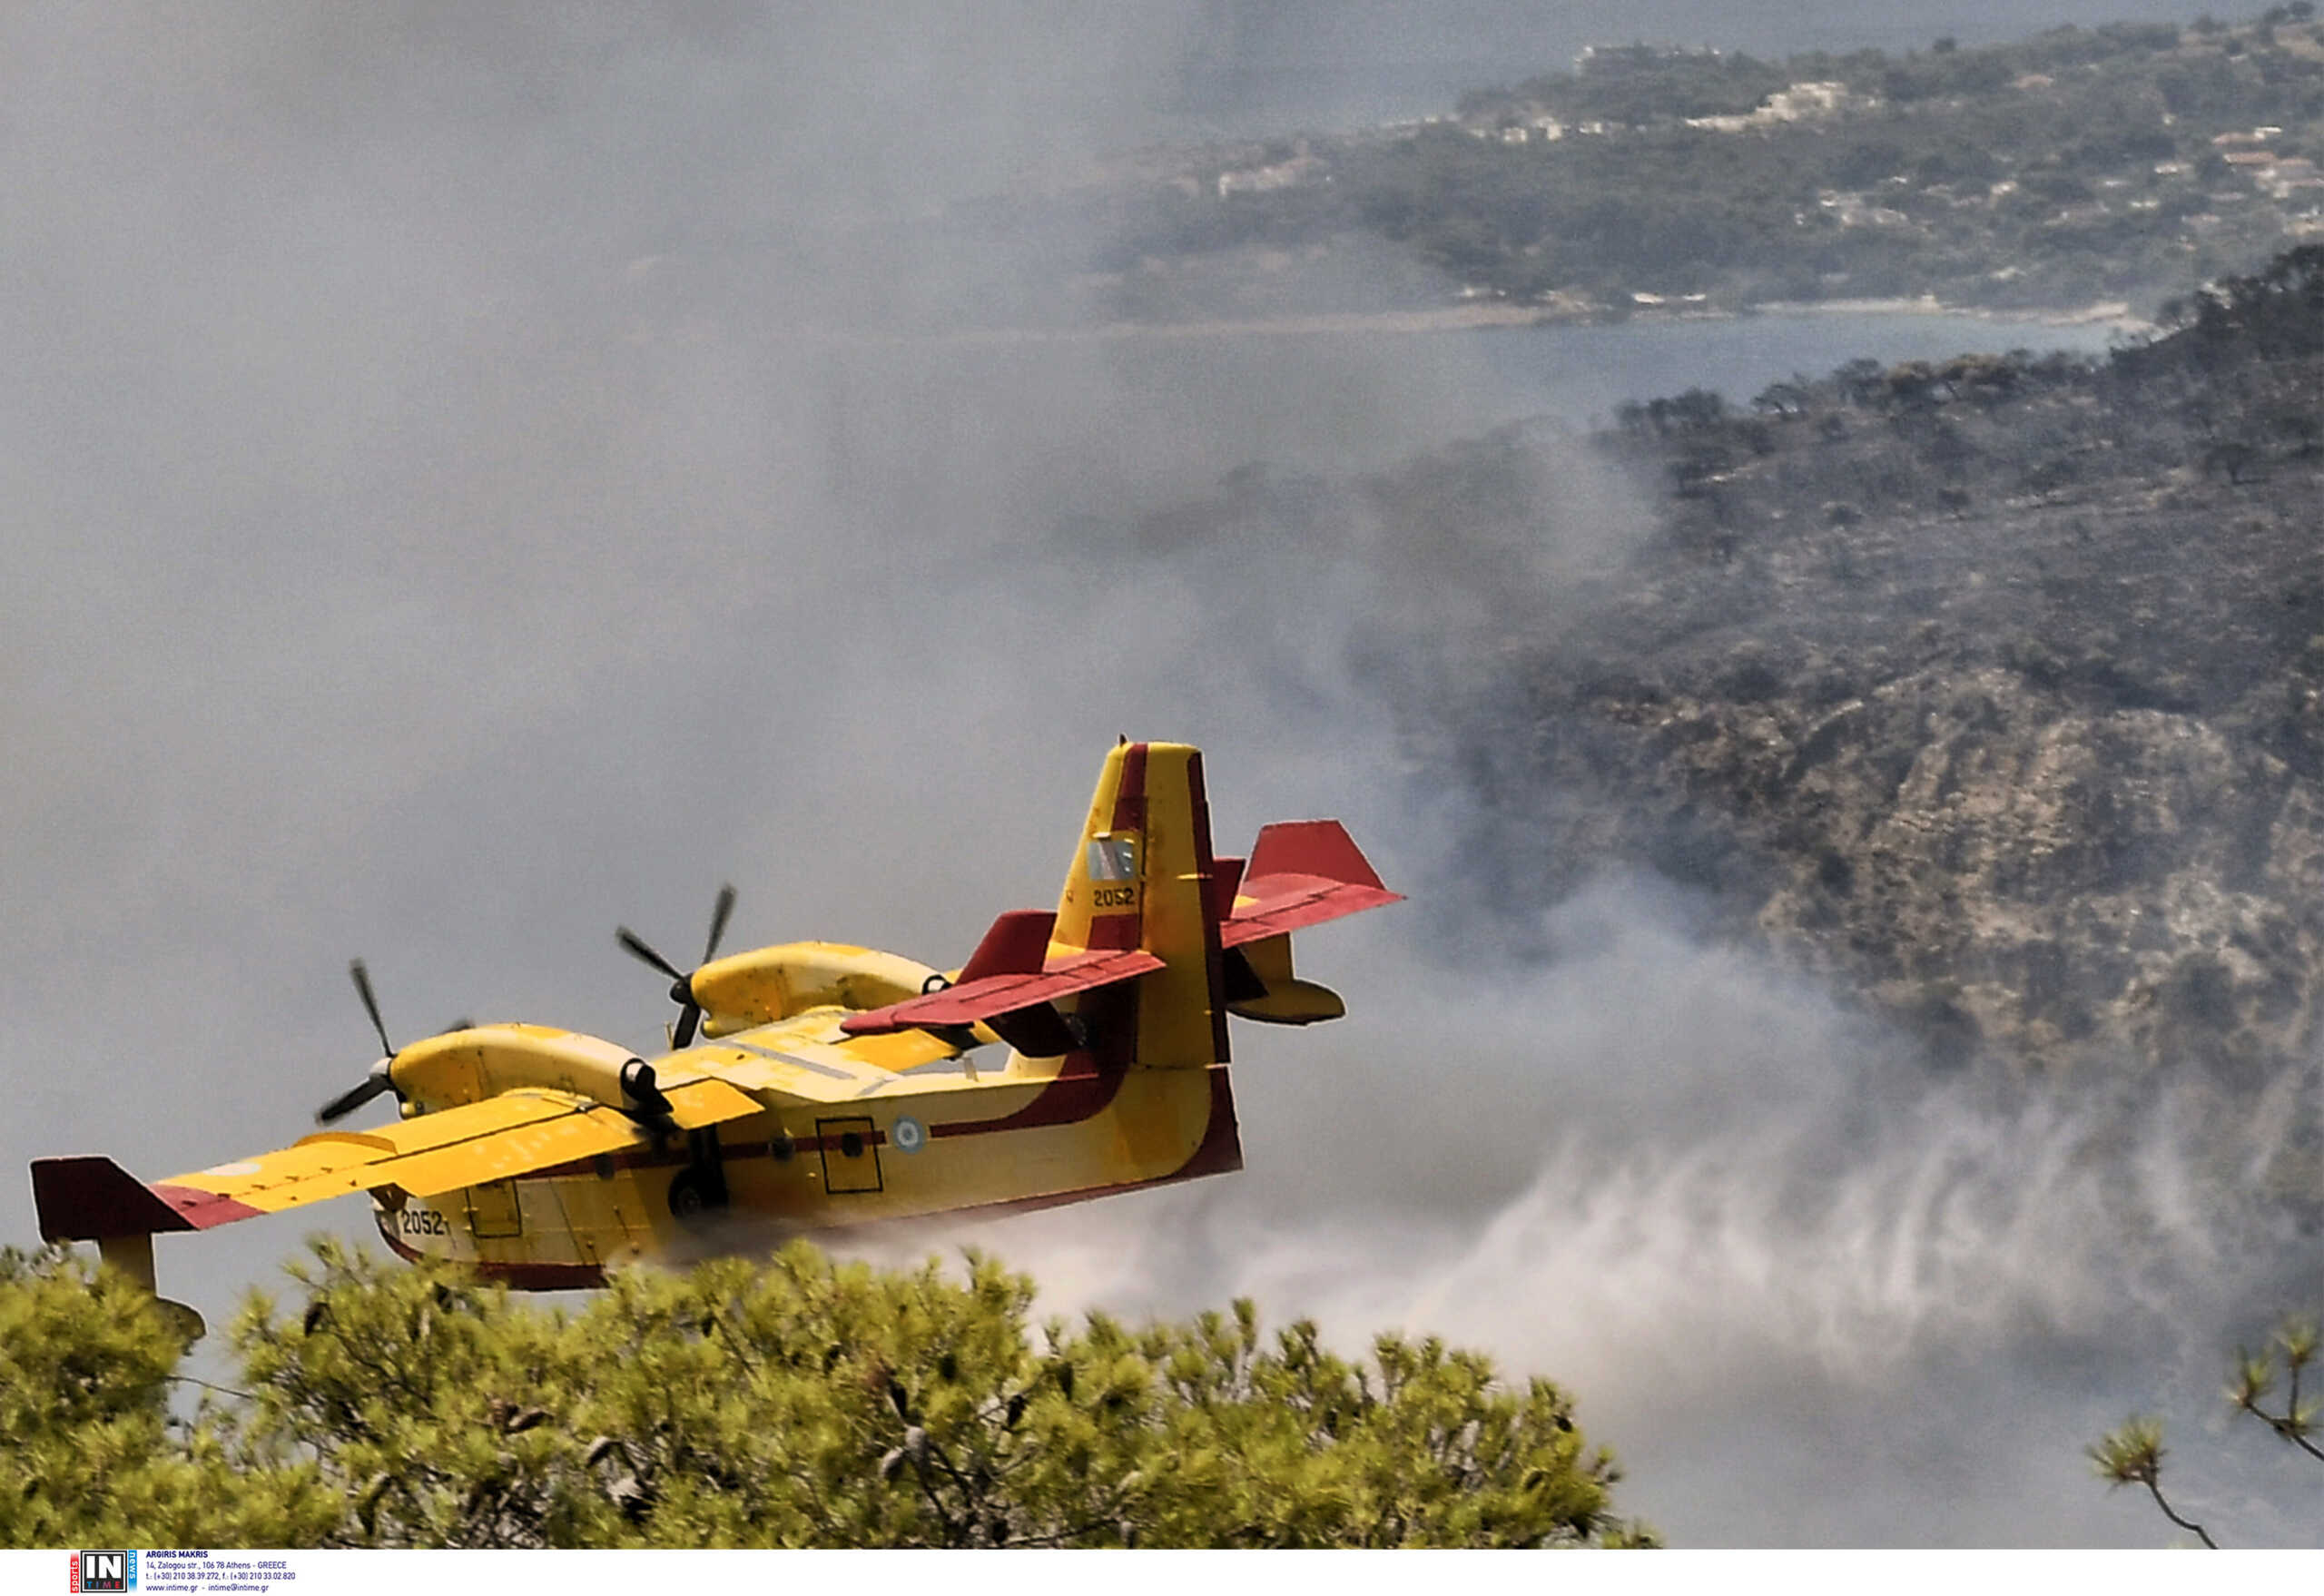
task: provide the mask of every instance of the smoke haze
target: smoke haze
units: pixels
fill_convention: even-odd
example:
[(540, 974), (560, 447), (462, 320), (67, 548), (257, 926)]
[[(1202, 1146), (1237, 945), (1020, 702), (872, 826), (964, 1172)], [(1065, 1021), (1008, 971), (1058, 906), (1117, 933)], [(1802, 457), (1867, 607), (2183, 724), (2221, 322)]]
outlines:
[[(1531, 544), (1414, 548), (1415, 529), (1340, 505), (1287, 530), (1279, 504), (1220, 537), (1155, 540), (1156, 517), (1220, 495), (1239, 468), (1343, 479), (1527, 414), (1536, 396), (1477, 338), (980, 338), (1078, 237), (960, 219), (955, 200), (1076, 183), (1096, 156), (1156, 139), (1404, 103), (1479, 58), (1538, 71), (1593, 39), (1646, 34), (1778, 50), (2020, 30), (2019, 7), (1372, 5), (1352, 10), (1191, 3), (1108, 10), (1060, 5), (571, 6), (493, 17), (439, 5), (10, 10), (0, 30), (0, 793), (5, 1079), (0, 1162), (100, 1149), (153, 1177), (281, 1143), (371, 1061), (344, 961), (365, 954), (399, 1043), (462, 1015), (553, 1021), (645, 1046), (667, 1017), (657, 982), (613, 949), (617, 921), (684, 949), (725, 877), (743, 889), (729, 948), (818, 935), (956, 961), (999, 909), (1049, 901), (1098, 755), (1118, 732), (1203, 744), (1222, 849), (1274, 818), (1339, 813), (1412, 905), (1315, 936), (1303, 963), (1351, 997), (1350, 1020), (1310, 1035), (1236, 1034), (1246, 1176), (884, 1247), (985, 1246), (1040, 1277), (1052, 1307), (1178, 1312), (1246, 1292), (1350, 1344), (1391, 1325), (1437, 1330), (1572, 1388), (1586, 1427), (1632, 1465), (1620, 1501), (1683, 1543), (2153, 1542), (2157, 1525), (2090, 1481), (2080, 1447), (2134, 1407), (2169, 1410), (2191, 1512), (2246, 1543), (2314, 1540), (2260, 1438), (2217, 1430), (2218, 1354), (2293, 1298), (2303, 1243), (2179, 1156), (2170, 1101), (2029, 1102), (1973, 1079), (1929, 1085), (1906, 1049), (1826, 995), (1696, 935), (1697, 906), (1657, 882), (1613, 879), (1541, 913), (1547, 963), (1484, 958), (1462, 908), (1492, 862), (1455, 856), (1458, 797), (1407, 752), (1509, 629), (1552, 624), (1566, 583), (1621, 550), (1644, 514), (1576, 455), (1554, 476)], [(161, 1244), (162, 1280), (216, 1322), (296, 1244), (287, 1223)], [(2254, 1148), (2317, 1097), (2312, 1072), (2251, 1113)], [(0, 1237), (31, 1240), (27, 1188), (0, 1182)], [(1610, 403), (1635, 391), (1611, 369), (1560, 373)]]

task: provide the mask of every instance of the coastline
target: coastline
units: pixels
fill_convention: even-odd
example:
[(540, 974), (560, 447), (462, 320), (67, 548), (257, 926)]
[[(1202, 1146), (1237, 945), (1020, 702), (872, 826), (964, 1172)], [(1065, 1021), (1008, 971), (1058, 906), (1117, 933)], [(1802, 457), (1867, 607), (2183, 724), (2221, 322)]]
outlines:
[(2128, 334), (2152, 330), (2152, 324), (2132, 315), (2126, 300), (2096, 301), (2082, 306), (2022, 310), (1953, 305), (1925, 295), (1917, 298), (1768, 301), (1739, 309), (1640, 309), (1620, 318), (1598, 311), (1497, 303), (1167, 322), (1116, 321), (1078, 326), (982, 328), (925, 333), (858, 333), (828, 329), (801, 330), (810, 341), (899, 345), (971, 345), (1076, 341), (1437, 333), (1518, 330), (1566, 326), (1663, 325), (1685, 322), (1727, 322), (1758, 318), (1884, 315), (1960, 318), (2005, 325), (2064, 328), (2110, 326)]
[(2009, 309), (1953, 305), (1925, 295), (1917, 298), (1763, 302), (1739, 313), (1745, 315), (1920, 314), (1965, 318), (1998, 323), (2058, 327), (2115, 325), (2126, 331), (2152, 330), (2153, 324), (2133, 315), (2128, 300), (2094, 301), (2077, 308)]

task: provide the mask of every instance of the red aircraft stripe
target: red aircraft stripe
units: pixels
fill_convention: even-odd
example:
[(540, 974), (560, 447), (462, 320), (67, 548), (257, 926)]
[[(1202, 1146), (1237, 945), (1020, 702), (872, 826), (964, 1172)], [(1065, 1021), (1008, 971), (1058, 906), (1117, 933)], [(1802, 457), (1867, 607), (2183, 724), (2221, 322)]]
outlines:
[(1010, 1114), (989, 1119), (936, 1124), (928, 1127), (931, 1137), (970, 1136), (1078, 1123), (1102, 1112), (1117, 1095), (1128, 1070), (1120, 1065), (1104, 1068), (1087, 1051), (1067, 1055), (1059, 1075), (1044, 1085), (1032, 1100)]
[(267, 1212), (231, 1197), (192, 1187), (162, 1183), (151, 1185), (150, 1189), (194, 1228), (207, 1228), (257, 1217)]
[[(476, 1259), (454, 1259), (459, 1266), (484, 1279), (523, 1291), (598, 1288), (608, 1283), (602, 1265), (537, 1262), (512, 1262)], [(407, 1246), (382, 1226), (379, 1232), (389, 1248), (407, 1262), (419, 1263), (435, 1257)]]
[[(1203, 933), (1206, 1000), (1210, 1010), (1213, 1060), (1223, 1065), (1231, 1058), (1225, 997), (1223, 944), (1217, 915), (1209, 897), (1220, 869), (1215, 855), (1201, 755), (1197, 752), (1189, 756), (1187, 771), (1196, 876), (1203, 885), (1205, 912), (1200, 915)], [(1231, 907), (1234, 896), (1230, 888), (1225, 902)], [(1234, 867), (1238, 877), (1241, 866), (1239, 860)]]
[(1211, 1073), (1211, 1107), (1204, 1138), (1186, 1164), (1167, 1175), (1029, 1197), (1007, 1199), (944, 1212), (944, 1217), (994, 1217), (1044, 1210), (1102, 1196), (1161, 1187), (1216, 1174), (1230, 1173), (1245, 1167), (1227, 1070), (1219, 1067)]

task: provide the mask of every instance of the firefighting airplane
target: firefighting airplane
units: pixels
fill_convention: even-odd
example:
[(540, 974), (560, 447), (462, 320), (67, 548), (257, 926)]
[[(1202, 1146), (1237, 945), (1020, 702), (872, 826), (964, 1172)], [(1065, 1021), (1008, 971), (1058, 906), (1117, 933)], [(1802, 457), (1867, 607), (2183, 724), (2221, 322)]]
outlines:
[(95, 1241), (104, 1260), (153, 1287), (153, 1235), (198, 1230), (365, 1190), (387, 1245), (407, 1259), (442, 1258), (520, 1290), (596, 1286), (609, 1267), (701, 1246), (701, 1227), (724, 1210), (802, 1232), (934, 1214), (1038, 1208), (1238, 1169), (1243, 1162), (1228, 1077), (1227, 1015), (1296, 1026), (1342, 1016), (1338, 994), (1293, 975), (1291, 931), (1395, 901), (1337, 821), (1268, 824), (1246, 859), (1213, 855), (1199, 751), (1185, 744), (1124, 743), (1108, 754), (1057, 910), (1003, 912), (961, 969), (946, 973), (891, 952), (804, 941), (713, 959), (733, 896), (722, 892), (704, 965), (683, 972), (624, 928), (622, 945), (671, 976), (681, 1010), (669, 1052), (649, 1060), (601, 1039), (526, 1023), (469, 1026), (393, 1049), (359, 963), (353, 974), (387, 1056), (317, 1116), (326, 1126), (383, 1094), (400, 1100), (401, 1120), (374, 1129), (324, 1129), (285, 1149), (145, 1184), (102, 1155), (36, 1159), (31, 1168), (42, 1236)]

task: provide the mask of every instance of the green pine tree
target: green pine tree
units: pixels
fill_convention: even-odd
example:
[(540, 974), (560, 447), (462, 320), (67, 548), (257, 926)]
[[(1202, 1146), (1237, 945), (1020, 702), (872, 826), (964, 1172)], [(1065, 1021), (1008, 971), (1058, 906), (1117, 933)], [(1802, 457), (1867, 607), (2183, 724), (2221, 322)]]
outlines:
[(1353, 1362), (1326, 1350), (1308, 1323), (1264, 1337), (1253, 1305), (1136, 1328), (1105, 1316), (1032, 1326), (1033, 1282), (973, 1255), (964, 1270), (877, 1271), (794, 1245), (765, 1265), (724, 1260), (679, 1273), (628, 1272), (578, 1310), (547, 1309), (497, 1289), (319, 1243), (293, 1271), (300, 1297), (285, 1307), (254, 1298), (228, 1332), (241, 1393), (174, 1423), (166, 1400), (179, 1347), (133, 1288), (56, 1255), (9, 1258), (0, 1276), (0, 1410), (9, 1447), (0, 1469), (0, 1544), (184, 1543), (407, 1547), (783, 1546), (1525, 1546), (1653, 1544), (1652, 1532), (1613, 1513), (1616, 1467), (1577, 1430), (1568, 1398), (1546, 1380), (1508, 1389), (1482, 1356), (1390, 1335)]

